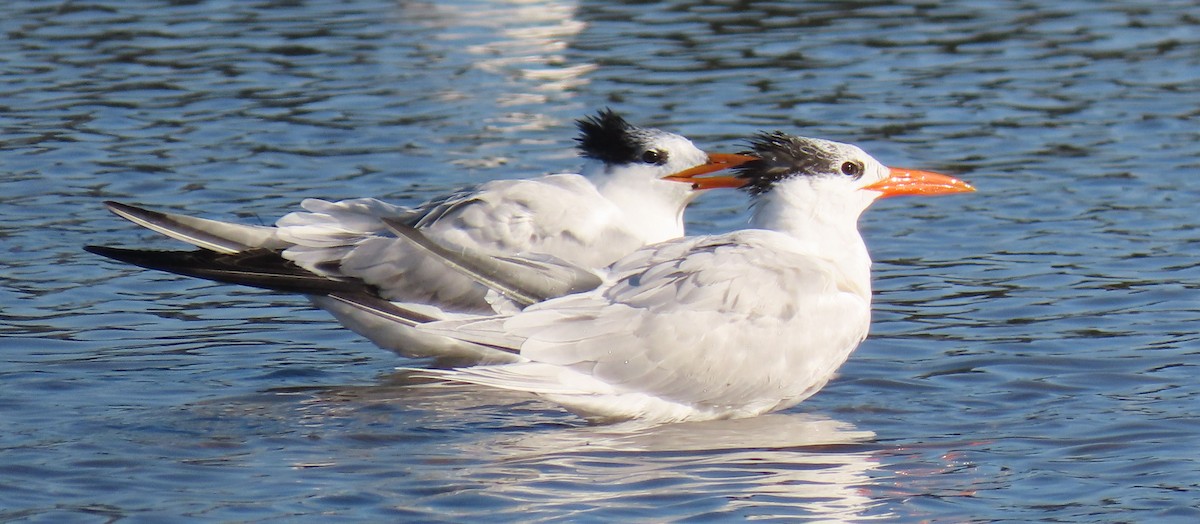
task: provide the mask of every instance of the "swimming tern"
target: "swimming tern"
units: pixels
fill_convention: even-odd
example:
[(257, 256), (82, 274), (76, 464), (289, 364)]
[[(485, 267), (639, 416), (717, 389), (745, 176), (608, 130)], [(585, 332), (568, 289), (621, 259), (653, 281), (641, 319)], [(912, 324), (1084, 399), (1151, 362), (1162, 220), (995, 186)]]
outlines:
[(860, 216), (877, 198), (901, 195), (930, 195), (974, 191), (970, 185), (951, 177), (931, 172), (887, 167), (854, 145), (776, 133), (758, 135), (750, 141), (755, 159), (736, 168), (752, 201), (751, 229), (663, 241), (634, 251), (608, 268), (598, 288), (533, 304), (517, 314), (422, 323), (417, 329), (516, 355), (517, 362), (424, 371), (440, 379), (535, 393), (593, 421), (638, 420), (660, 422), (750, 417), (795, 405), (820, 390), (869, 333), (871, 293), (869, 254), (856, 225)]
[[(489, 299), (488, 288), (446, 267), (444, 262), (392, 234), (383, 219), (415, 228), (442, 245), (491, 257), (522, 256), (517, 264), (535, 265), (540, 277), (565, 283), (544, 289), (533, 301), (592, 288), (600, 282), (589, 276), (591, 270), (602, 268), (643, 245), (683, 236), (683, 209), (704, 189), (741, 186), (742, 181), (728, 177), (704, 175), (749, 161), (751, 156), (704, 153), (684, 137), (661, 130), (634, 126), (610, 109), (578, 121), (578, 148), (586, 163), (580, 174), (558, 174), (526, 179), (492, 181), (439, 197), (411, 209), (368, 197), (343, 201), (303, 200), (302, 210), (285, 215), (272, 227), (241, 224), (155, 211), (117, 202), (105, 202), (111, 212), (147, 228), (199, 247), (201, 251), (168, 253), (90, 246), (89, 251), (130, 263), (210, 279), (307, 294), (314, 303), (378, 345), (405, 355), (474, 363), (511, 361), (513, 356), (410, 329), (379, 313), (398, 308), (408, 317), (428, 321), (513, 309), (506, 300)], [(667, 177), (689, 168), (693, 175)]]

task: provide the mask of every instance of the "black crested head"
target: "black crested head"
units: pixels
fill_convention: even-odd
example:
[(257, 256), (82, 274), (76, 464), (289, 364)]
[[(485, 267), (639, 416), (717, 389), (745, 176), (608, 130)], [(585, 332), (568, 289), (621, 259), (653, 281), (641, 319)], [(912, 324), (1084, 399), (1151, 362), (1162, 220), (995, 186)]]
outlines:
[(577, 121), (580, 136), (576, 139), (582, 156), (610, 164), (632, 163), (639, 160), (644, 151), (644, 133), (638, 128), (630, 124), (610, 109), (604, 109), (597, 114)]
[(748, 180), (747, 184), (741, 188), (753, 195), (766, 194), (778, 181), (798, 176), (814, 175), (837, 172), (839, 160), (833, 151), (820, 141), (786, 134), (780, 131), (759, 133), (749, 140), (750, 151), (744, 153), (759, 158), (736, 167), (736, 177)]

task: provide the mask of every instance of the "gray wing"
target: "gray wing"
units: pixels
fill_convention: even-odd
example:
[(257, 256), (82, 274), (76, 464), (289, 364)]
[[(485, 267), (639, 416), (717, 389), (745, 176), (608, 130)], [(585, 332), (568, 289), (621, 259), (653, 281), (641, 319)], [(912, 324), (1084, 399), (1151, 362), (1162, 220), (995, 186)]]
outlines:
[(107, 204), (116, 214), (161, 233), (211, 251), (229, 254), (255, 248), (282, 250), (282, 257), (313, 273), (335, 279), (350, 277), (374, 287), (383, 299), (431, 304), (462, 312), (488, 313), (494, 310), (488, 300), (488, 288), (475, 280), (479, 277), (448, 268), (445, 261), (425, 250), (413, 249), (412, 241), (393, 235), (383, 219), (418, 228), (439, 245), (501, 256), (519, 255), (528, 262), (513, 258), (504, 259), (504, 269), (492, 268), (492, 280), (518, 269), (521, 276), (509, 279), (505, 294), (523, 290), (531, 294), (521, 299), (521, 305), (596, 285), (593, 280), (580, 280), (580, 273), (564, 267), (600, 268), (643, 244), (636, 234), (622, 228), (611, 218), (620, 212), (579, 175), (553, 175), (537, 179), (493, 181), (473, 189), (456, 192), (413, 209), (368, 198), (330, 202), (309, 198), (301, 203), (303, 210), (283, 216), (274, 227), (251, 226), (147, 210), (114, 202)]
[[(484, 273), (493, 282), (509, 274), (502, 294), (529, 292), (518, 300), (522, 305), (597, 285), (579, 270), (603, 267), (623, 254), (640, 247), (641, 241), (610, 219), (618, 212), (587, 180), (575, 175), (555, 175), (538, 179), (494, 181), (390, 217), (362, 212), (369, 219), (359, 222), (347, 219), (343, 205), (305, 201), (306, 212), (290, 215), (279, 222), (280, 237), (295, 244), (284, 252), (285, 257), (313, 271), (357, 278), (374, 285), (386, 299), (410, 302), (435, 303), (454, 311), (482, 313), (493, 311), (487, 299), (488, 287), (478, 281)], [(462, 261), (449, 261), (444, 250), (439, 254), (427, 249), (416, 249), (410, 239), (386, 230), (385, 218), (398, 228), (419, 228), (420, 235), (453, 252), (474, 253), (476, 274), (460, 272)]]
[(287, 247), (288, 243), (279, 239), (275, 234), (275, 229), (270, 227), (245, 225), (155, 211), (113, 201), (105, 201), (105, 206), (113, 213), (132, 222), (164, 235), (196, 246), (207, 250), (228, 254), (255, 248), (280, 249)]
[[(504, 322), (505, 333), (530, 362), (459, 370), (451, 378), (556, 395), (609, 396), (638, 393), (680, 404), (701, 406), (777, 404), (798, 402), (825, 382), (865, 336), (869, 322), (869, 302), (859, 292), (840, 286), (837, 271), (821, 259), (775, 246), (787, 237), (763, 231), (745, 231), (732, 234), (697, 238), (651, 246), (630, 256), (655, 261), (621, 276), (613, 284), (595, 293), (559, 298), (532, 307)], [(791, 384), (804, 384), (803, 390), (788, 390)]]
[(441, 245), (424, 235), (421, 230), (396, 221), (385, 219), (385, 223), (396, 233), (413, 244), (413, 247), (441, 260), (452, 270), (456, 271), (516, 302), (521, 308), (552, 298), (594, 289), (601, 284), (600, 278), (593, 272), (546, 255), (536, 258), (520, 258), (460, 248), (455, 249)]

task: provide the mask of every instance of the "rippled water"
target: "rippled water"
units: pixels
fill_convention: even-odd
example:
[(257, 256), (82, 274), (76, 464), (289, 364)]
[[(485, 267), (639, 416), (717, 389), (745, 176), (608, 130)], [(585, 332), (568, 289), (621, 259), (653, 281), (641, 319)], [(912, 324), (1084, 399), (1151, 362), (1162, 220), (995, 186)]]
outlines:
[[(742, 2), (708, 5), (692, 2), (361, 2), (12, 2), (0, 4), (0, 138), (2, 142), (0, 298), (0, 520), (105, 522), (186, 517), (231, 521), (326, 520), (718, 520), (752, 518), (927, 521), (1193, 521), (1200, 516), (1197, 397), (1200, 189), (1200, 11), (1192, 1), (1124, 2)], [(267, 224), (307, 197), (381, 196), (411, 204), (464, 183), (574, 169), (571, 120), (609, 105), (637, 122), (683, 132), (713, 150), (735, 148), (749, 132), (773, 129), (856, 142), (885, 162), (952, 172), (978, 185), (977, 194), (926, 200), (887, 199), (868, 212), (861, 223), (876, 262), (874, 332), (823, 392), (793, 409), (757, 419), (653, 428), (590, 427), (550, 405), (523, 396), (469, 388), (417, 389), (393, 369), (405, 361), (354, 336), (299, 298), (190, 280), (119, 266), (80, 251), (82, 244), (177, 247), (108, 214), (98, 202), (108, 199)], [(693, 232), (726, 231), (744, 222), (743, 199), (732, 194), (704, 198), (688, 215)]]

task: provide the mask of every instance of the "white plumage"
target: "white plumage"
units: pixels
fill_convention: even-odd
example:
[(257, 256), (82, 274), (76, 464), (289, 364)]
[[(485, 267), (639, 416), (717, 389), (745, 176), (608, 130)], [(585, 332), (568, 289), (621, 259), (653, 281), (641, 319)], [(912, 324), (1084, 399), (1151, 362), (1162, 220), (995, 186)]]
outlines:
[[(338, 202), (304, 201), (305, 211), (288, 215), (274, 228), (247, 226), (149, 211), (111, 202), (111, 210), (137, 223), (204, 248), (198, 252), (156, 252), (90, 247), (93, 252), (144, 266), (206, 278), (304, 293), (356, 331), (401, 354), (466, 360), (471, 367), (423, 370), (434, 377), (538, 394), (594, 421), (634, 419), (658, 422), (748, 417), (792, 406), (820, 390), (868, 333), (870, 318), (870, 257), (856, 226), (859, 215), (878, 197), (974, 191), (969, 185), (945, 175), (886, 167), (855, 146), (776, 133), (757, 136), (751, 143), (755, 157), (704, 155), (679, 136), (631, 127), (608, 112), (585, 122), (581, 147), (598, 165), (591, 181), (573, 174), (491, 183), (408, 210), (371, 199)], [(680, 214), (696, 188), (742, 186), (752, 195), (752, 229), (683, 239)], [(496, 316), (487, 298), (506, 289), (527, 297), (525, 310)], [(695, 176), (742, 163), (738, 178)], [(583, 281), (585, 291), (563, 295), (555, 285)], [(619, 132), (589, 135), (588, 125)], [(591, 271), (609, 259), (616, 260), (604, 270)]]
[[(454, 318), (463, 313), (493, 313), (486, 287), (446, 267), (444, 263), (391, 234), (384, 218), (417, 228), (443, 246), (497, 255), (549, 256), (586, 269), (600, 269), (643, 245), (683, 236), (683, 210), (704, 187), (723, 187), (720, 177), (705, 179), (704, 185), (686, 180), (663, 178), (691, 167), (708, 173), (749, 159), (735, 155), (707, 155), (684, 137), (656, 129), (635, 127), (608, 110), (580, 121), (579, 149), (587, 162), (581, 174), (558, 174), (529, 179), (491, 181), (408, 209), (371, 198), (331, 202), (315, 199), (303, 200), (300, 211), (285, 215), (274, 227), (250, 226), (151, 211), (110, 201), (109, 209), (133, 222), (208, 250), (232, 255), (261, 247), (278, 251), (282, 257), (315, 274), (334, 279), (355, 279), (369, 286), (380, 297), (434, 318)], [(467, 347), (456, 341), (411, 330), (409, 326), (382, 320), (374, 313), (329, 297), (313, 295), (313, 302), (334, 314), (343, 323), (383, 347), (410, 356), (455, 358), (473, 362), (513, 360), (509, 354)]]
[(519, 362), (427, 372), (446, 379), (536, 393), (592, 420), (640, 419), (663, 422), (753, 416), (794, 405), (821, 389), (867, 334), (870, 321), (869, 255), (855, 224), (859, 216), (877, 197), (896, 194), (934, 194), (972, 190), (968, 185), (940, 174), (887, 168), (853, 145), (774, 134), (759, 136), (752, 144), (760, 159), (740, 167), (754, 200), (753, 229), (716, 235), (670, 240), (639, 249), (610, 266), (605, 284), (595, 290), (542, 302), (514, 315), (431, 323), (421, 326), (424, 331), (518, 353)]

